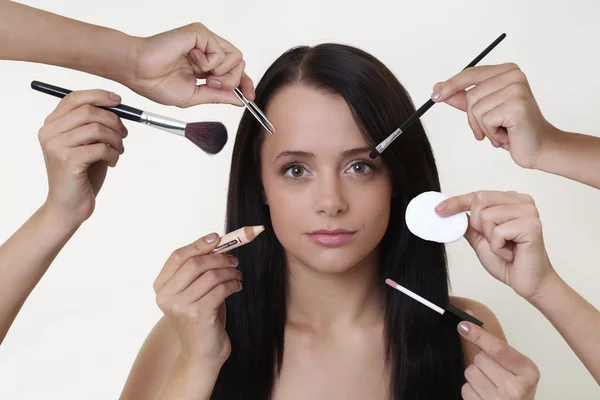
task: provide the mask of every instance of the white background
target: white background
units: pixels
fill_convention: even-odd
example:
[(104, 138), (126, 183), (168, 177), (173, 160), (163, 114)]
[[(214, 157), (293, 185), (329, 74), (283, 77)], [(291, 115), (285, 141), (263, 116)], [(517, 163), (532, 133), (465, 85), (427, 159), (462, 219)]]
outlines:
[[(28, 89), (34, 78), (71, 89), (104, 88), (123, 95), (123, 103), (189, 121), (222, 120), (231, 136), (223, 152), (211, 158), (183, 138), (128, 122), (130, 134), (125, 143), (126, 151), (116, 170), (110, 170), (95, 213), (64, 249), (27, 302), (0, 349), (0, 399), (117, 399), (141, 343), (161, 314), (155, 303), (152, 283), (170, 252), (211, 231), (222, 233), (229, 166), (236, 128), (243, 109), (213, 104), (185, 110), (154, 104), (117, 84), (90, 75), (48, 66), (0, 61), (0, 114), (3, 120), (0, 129), (0, 241), (4, 241), (43, 203), (47, 190), (45, 169), (37, 138), (38, 129), (59, 100)], [(340, 1), (223, 1), (173, 0), (162, 2), (110, 0), (99, 2), (68, 0), (38, 0), (25, 3), (90, 23), (108, 26), (136, 36), (148, 36), (198, 20), (244, 51), (248, 74), (256, 81), (279, 55), (292, 46), (332, 41), (354, 45), (371, 52), (391, 68), (408, 90), (418, 107), (429, 98), (434, 83), (454, 75), (503, 31), (508, 36), (481, 64), (516, 62), (527, 75), (545, 116), (562, 129), (599, 135), (600, 56), (599, 2), (595, 1), (503, 1)], [(515, 190), (533, 195), (540, 210), (546, 242), (552, 262), (564, 279), (596, 306), (600, 307), (598, 244), (600, 191), (551, 175), (519, 168), (504, 151), (474, 140), (464, 115), (444, 105), (436, 105), (422, 118), (432, 142), (440, 170), (444, 191), (451, 195), (482, 189)], [(549, 323), (536, 310), (486, 273), (465, 240), (449, 245), (453, 294), (473, 298), (491, 307), (503, 325), (510, 344), (536, 362), (542, 373), (538, 391), (538, 399), (598, 399), (599, 387)]]

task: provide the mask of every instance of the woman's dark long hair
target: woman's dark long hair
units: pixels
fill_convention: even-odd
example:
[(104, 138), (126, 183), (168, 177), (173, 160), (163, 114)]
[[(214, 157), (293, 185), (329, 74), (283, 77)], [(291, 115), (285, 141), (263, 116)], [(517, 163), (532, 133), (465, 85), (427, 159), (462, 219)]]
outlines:
[[(425, 191), (441, 189), (431, 146), (420, 122), (416, 122), (382, 154), (383, 160), (391, 172), (395, 195), (392, 199), (389, 225), (381, 243), (381, 264), (378, 271), (385, 300), (385, 338), (391, 376), (390, 391), (393, 399), (461, 399), (460, 392), (464, 379), (464, 365), (461, 345), (457, 333), (440, 324), (438, 314), (385, 285), (384, 280), (388, 277), (439, 305), (446, 306), (449, 301), (446, 255), (444, 245), (422, 240), (412, 235), (406, 227), (404, 214), (410, 199)], [(244, 290), (226, 299), (227, 313), (226, 329), (232, 344), (232, 353), (221, 369), (211, 399), (218, 400), (255, 399), (269, 399), (283, 359), (286, 318), (286, 270), (284, 250), (274, 234), (268, 206), (263, 203), (260, 167), (260, 148), (264, 133), (256, 120), (247, 111), (241, 119), (233, 151), (228, 196), (226, 230), (231, 231), (246, 226), (263, 224), (267, 229), (252, 244), (231, 251), (239, 260), (239, 268), (243, 274)], [(404, 122), (415, 110), (409, 95), (389, 69), (371, 55), (353, 47), (337, 44), (322, 44), (315, 47), (299, 47), (291, 49), (278, 58), (266, 72), (256, 89), (257, 105), (264, 110), (277, 91), (288, 85), (301, 84), (341, 96), (349, 106), (368, 143), (374, 146)]]

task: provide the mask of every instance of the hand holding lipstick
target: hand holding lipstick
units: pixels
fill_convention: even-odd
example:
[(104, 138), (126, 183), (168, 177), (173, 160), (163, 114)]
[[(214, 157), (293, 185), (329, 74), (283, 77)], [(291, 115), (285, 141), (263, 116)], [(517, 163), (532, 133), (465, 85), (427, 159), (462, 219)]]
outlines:
[(462, 395), (464, 400), (496, 400), (501, 399), (520, 400), (533, 399), (535, 394), (540, 377), (539, 369), (534, 362), (503, 341), (477, 325), (467, 322), (461, 322), (457, 327), (461, 336), (481, 349), (475, 356), (472, 364), (465, 369), (465, 377), (467, 381), (462, 389)]
[(449, 216), (462, 211), (470, 211), (469, 224), (465, 237), (473, 248), (485, 269), (497, 279), (513, 288), (515, 292), (526, 299), (530, 299), (540, 292), (545, 283), (556, 274), (546, 253), (538, 211), (531, 196), (514, 192), (480, 191), (458, 196), (452, 197), (439, 204), (435, 211), (441, 216)]

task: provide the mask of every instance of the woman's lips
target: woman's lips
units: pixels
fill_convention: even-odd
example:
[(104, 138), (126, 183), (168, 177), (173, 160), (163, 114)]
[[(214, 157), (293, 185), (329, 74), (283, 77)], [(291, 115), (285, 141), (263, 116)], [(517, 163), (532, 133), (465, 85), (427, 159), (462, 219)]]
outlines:
[(353, 240), (355, 236), (356, 232), (354, 231), (341, 230), (321, 230), (309, 233), (307, 235), (312, 242), (318, 245), (328, 247), (338, 247), (346, 244)]

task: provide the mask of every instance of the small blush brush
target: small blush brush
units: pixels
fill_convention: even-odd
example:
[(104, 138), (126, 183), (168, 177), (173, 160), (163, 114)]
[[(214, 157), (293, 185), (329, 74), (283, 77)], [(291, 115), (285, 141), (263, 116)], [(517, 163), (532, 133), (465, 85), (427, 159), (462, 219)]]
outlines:
[(468, 321), (481, 326), (484, 324), (476, 318), (454, 306), (450, 304), (444, 309), (434, 304), (409, 290), (390, 279), (386, 279), (386, 284), (403, 293), (438, 313), (441, 315), (441, 322), (443, 323), (451, 329), (456, 330), (457, 325), (462, 321)]
[[(114, 107), (97, 106), (98, 107), (112, 112), (122, 118), (157, 128), (186, 138), (204, 151), (209, 154), (216, 154), (220, 152), (227, 142), (228, 136), (226, 127), (220, 122), (199, 122), (189, 123), (138, 109), (122, 104)], [(38, 81), (32, 81), (31, 88), (40, 92), (48, 94), (56, 97), (63, 98), (69, 94), (71, 90), (66, 89)]]

